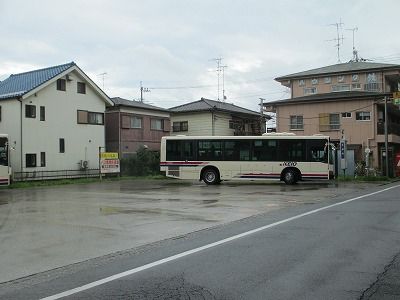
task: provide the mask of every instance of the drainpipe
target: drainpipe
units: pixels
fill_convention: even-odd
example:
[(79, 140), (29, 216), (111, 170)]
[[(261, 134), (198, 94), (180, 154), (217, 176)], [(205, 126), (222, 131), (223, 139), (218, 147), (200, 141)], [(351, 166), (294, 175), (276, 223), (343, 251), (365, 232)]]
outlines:
[(21, 150), (20, 155), (20, 169), (21, 175), (22, 177), (23, 167), (23, 110), (22, 101), (21, 97), (17, 98), (17, 99), (20, 103), (20, 146)]
[(121, 109), (119, 106), (118, 113), (118, 137), (119, 135), (118, 141), (118, 145), (119, 159), (121, 159), (121, 154), (122, 156), (121, 149), (121, 113), (120, 109)]

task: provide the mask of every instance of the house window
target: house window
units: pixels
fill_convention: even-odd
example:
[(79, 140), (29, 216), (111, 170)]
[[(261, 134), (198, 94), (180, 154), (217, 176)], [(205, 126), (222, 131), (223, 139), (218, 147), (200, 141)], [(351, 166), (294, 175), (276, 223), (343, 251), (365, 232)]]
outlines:
[(58, 79), (57, 82), (57, 90), (64, 91), (66, 91), (66, 80), (64, 79)]
[(290, 130), (302, 130), (304, 129), (303, 120), (303, 116), (301, 115), (293, 115), (295, 116), (290, 116), (290, 125), (289, 123)]
[(340, 128), (340, 114), (338, 113), (331, 113), (333, 114), (326, 113), (323, 113), (319, 114), (319, 130), (322, 131), (332, 131), (339, 130)]
[(173, 122), (173, 132), (189, 131), (188, 130), (188, 121), (183, 121), (179, 122)]
[(83, 82), (77, 82), (77, 93), (84, 94), (86, 94), (86, 84)]
[(340, 83), (345, 81), (345, 76), (344, 75), (340, 75), (337, 77), (337, 81)]
[(352, 76), (352, 80), (353, 82), (357, 82), (359, 79), (359, 75), (357, 74), (353, 74)]
[(312, 86), (313, 85), (317, 85), (318, 83), (318, 78), (315, 78), (311, 79)]
[(140, 117), (134, 117), (136, 116), (132, 117), (131, 116), (130, 121), (131, 121), (130, 128), (142, 128), (142, 118)]
[(40, 106), (40, 121), (45, 121), (45, 108), (44, 106)]
[(27, 169), (29, 167), (36, 167), (37, 163), (36, 158), (36, 154), (28, 154), (27, 152), (25, 159)]
[(25, 105), (25, 117), (28, 118), (36, 118), (36, 106), (34, 105)]
[(304, 88), (304, 95), (309, 95), (318, 93), (317, 92), (317, 91), (316, 87), (313, 87), (309, 88)]
[(377, 77), (375, 73), (368, 73), (367, 76), (367, 83), (376, 83), (377, 81)]
[(40, 154), (41, 160), (41, 167), (45, 167), (46, 165), (46, 154), (45, 152), (41, 152)]
[(163, 130), (164, 126), (163, 126), (164, 124), (162, 123), (164, 123), (162, 119), (151, 119), (151, 129), (154, 130)]
[(61, 153), (65, 153), (65, 140), (64, 138), (60, 138), (59, 141), (59, 152)]
[(350, 91), (350, 85), (348, 84), (341, 84), (337, 85), (332, 85), (332, 92), (339, 92), (346, 91)]
[(88, 124), (103, 125), (104, 123), (104, 113), (92, 112), (80, 110), (78, 110), (77, 113), (77, 123), (80, 124)]
[(304, 79), (300, 79), (299, 82), (299, 86), (304, 86), (305, 84), (305, 80)]
[(330, 84), (331, 82), (331, 77), (325, 77), (324, 80), (325, 85), (326, 84)]
[(88, 123), (90, 124), (103, 125), (104, 123), (104, 115), (103, 113), (93, 112), (88, 112)]
[(351, 89), (354, 90), (360, 90), (361, 88), (361, 84), (359, 83), (354, 83), (351, 85)]
[(370, 112), (356, 112), (356, 120), (365, 121), (367, 121), (371, 119)]
[(352, 117), (352, 113), (350, 112), (342, 112), (341, 114), (342, 118), (351, 118)]

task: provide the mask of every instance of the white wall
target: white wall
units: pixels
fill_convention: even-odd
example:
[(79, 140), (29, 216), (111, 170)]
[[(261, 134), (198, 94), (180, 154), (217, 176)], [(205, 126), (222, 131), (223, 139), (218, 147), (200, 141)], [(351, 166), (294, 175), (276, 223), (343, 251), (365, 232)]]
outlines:
[[(98, 155), (99, 147), (105, 147), (105, 140), (104, 125), (77, 124), (77, 110), (84, 110), (103, 113), (105, 109), (105, 101), (86, 83), (86, 94), (77, 94), (77, 81), (85, 82), (75, 70), (69, 74), (73, 80), (66, 83), (66, 91), (57, 91), (55, 81), (28, 98), (23, 100), (23, 171), (60, 170), (75, 170), (79, 169), (78, 161), (83, 160), (89, 160), (89, 168), (98, 168)], [(7, 107), (2, 107), (4, 116), (7, 115), (7, 121), (1, 123), (5, 125), (1, 130), (10, 135), (10, 141), (16, 140), (18, 152), (20, 148), (19, 135), (20, 110), (18, 101), (13, 99)], [(37, 168), (25, 168), (25, 153), (36, 153), (37, 163)], [(36, 118), (25, 118), (25, 104), (36, 105)], [(59, 153), (59, 138), (65, 138), (65, 153)], [(40, 167), (40, 152), (46, 152), (46, 167)], [(45, 121), (40, 121), (40, 106), (45, 106)], [(14, 171), (19, 171), (19, 153), (17, 161), (13, 156)]]
[(11, 147), (10, 154), (10, 160), (13, 171), (20, 171), (20, 116), (20, 102), (15, 99), (12, 100), (0, 100), (1, 112), (0, 133), (4, 133), (9, 135), (9, 142)]

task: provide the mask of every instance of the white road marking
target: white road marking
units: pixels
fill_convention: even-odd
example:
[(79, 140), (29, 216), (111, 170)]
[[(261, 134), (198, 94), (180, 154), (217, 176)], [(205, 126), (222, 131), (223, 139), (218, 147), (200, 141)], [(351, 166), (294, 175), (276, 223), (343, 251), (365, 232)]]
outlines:
[(40, 300), (55, 300), (78, 293), (109, 282), (152, 268), (168, 262), (170, 262), (189, 255), (226, 243), (258, 232), (264, 230), (307, 216), (337, 206), (341, 205), (384, 192), (400, 186), (399, 184), (388, 188), (360, 196), (340, 202), (320, 208), (304, 213), (292, 217), (267, 225), (255, 229), (212, 243), (190, 250), (150, 263), (133, 269), (110, 276), (67, 291), (43, 298)]

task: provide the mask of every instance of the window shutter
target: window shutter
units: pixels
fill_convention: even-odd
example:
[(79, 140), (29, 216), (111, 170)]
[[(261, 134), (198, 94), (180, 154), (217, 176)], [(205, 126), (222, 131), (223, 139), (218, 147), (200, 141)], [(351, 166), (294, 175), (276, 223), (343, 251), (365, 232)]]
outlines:
[(88, 124), (88, 111), (86, 111), (78, 110), (77, 115), (78, 121), (77, 119), (78, 124)]
[(164, 119), (164, 126), (163, 131), (165, 132), (169, 132), (171, 129), (171, 125), (170, 120), (166, 119)]
[(329, 113), (320, 113), (319, 116), (319, 130), (322, 131), (329, 131), (330, 122)]
[(121, 128), (129, 129), (130, 128), (130, 124), (131, 120), (130, 121), (130, 116), (123, 115), (122, 117), (121, 115)]

